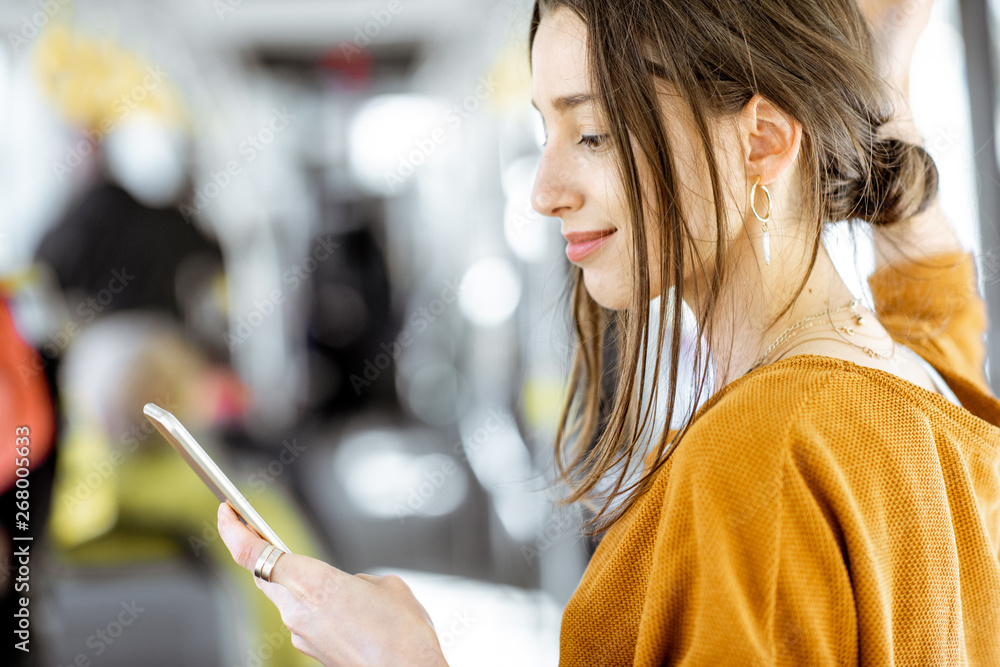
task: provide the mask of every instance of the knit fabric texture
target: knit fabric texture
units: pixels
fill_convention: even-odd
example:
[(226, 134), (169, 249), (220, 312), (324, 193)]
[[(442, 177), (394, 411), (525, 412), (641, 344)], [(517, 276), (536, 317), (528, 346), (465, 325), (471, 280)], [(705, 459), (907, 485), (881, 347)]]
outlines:
[(964, 406), (888, 372), (823, 355), (800, 354), (763, 366), (725, 386), (699, 409), (686, 436), (676, 444), (649, 489), (604, 535), (563, 615), (559, 666), (662, 665), (789, 665), (1000, 666), (1000, 403), (991, 392), (984, 373), (986, 310), (978, 289), (975, 260), (971, 253), (955, 252), (878, 269), (868, 280), (880, 321), (896, 339), (917, 352), (940, 372)]

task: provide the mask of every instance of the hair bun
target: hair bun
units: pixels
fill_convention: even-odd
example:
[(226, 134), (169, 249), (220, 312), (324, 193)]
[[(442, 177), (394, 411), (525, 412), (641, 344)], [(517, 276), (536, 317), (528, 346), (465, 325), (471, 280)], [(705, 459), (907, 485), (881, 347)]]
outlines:
[(868, 179), (863, 179), (858, 185), (856, 196), (855, 216), (878, 226), (890, 225), (909, 219), (927, 208), (938, 192), (938, 171), (934, 160), (923, 147), (895, 138), (879, 139), (873, 146)]

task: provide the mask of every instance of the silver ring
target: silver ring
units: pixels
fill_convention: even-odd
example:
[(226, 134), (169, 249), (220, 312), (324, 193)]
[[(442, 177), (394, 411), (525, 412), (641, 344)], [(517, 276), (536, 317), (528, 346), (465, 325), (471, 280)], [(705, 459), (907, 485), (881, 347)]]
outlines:
[(276, 547), (269, 555), (261, 570), (261, 579), (270, 583), (273, 569), (278, 559), (286, 552)]
[(253, 573), (255, 577), (264, 579), (262, 572), (262, 568), (267, 560), (277, 548), (269, 543), (261, 553), (256, 562)]

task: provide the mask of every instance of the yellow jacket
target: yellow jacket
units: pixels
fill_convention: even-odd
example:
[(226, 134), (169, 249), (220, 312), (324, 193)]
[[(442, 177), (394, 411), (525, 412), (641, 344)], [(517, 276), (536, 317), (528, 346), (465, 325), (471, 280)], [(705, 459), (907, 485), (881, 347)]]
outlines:
[(763, 367), (729, 384), (700, 409), (689, 432), (666, 461), (650, 490), (605, 534), (563, 616), (560, 667), (611, 665), (1000, 665), (1000, 402), (991, 393), (984, 374), (986, 316), (972, 254), (948, 253), (927, 262), (882, 268), (868, 279), (880, 319), (896, 339), (916, 351), (939, 371), (965, 407), (889, 373), (826, 356), (798, 354)]

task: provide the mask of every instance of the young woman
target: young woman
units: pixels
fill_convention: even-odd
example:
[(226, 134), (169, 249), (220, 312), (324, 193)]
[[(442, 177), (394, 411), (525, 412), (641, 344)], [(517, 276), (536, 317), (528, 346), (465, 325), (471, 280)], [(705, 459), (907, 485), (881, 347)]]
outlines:
[[(602, 541), (563, 616), (560, 665), (1000, 665), (1000, 406), (983, 375), (985, 308), (977, 290), (974, 258), (961, 247), (937, 204), (937, 171), (914, 128), (905, 103), (910, 55), (928, 17), (931, 0), (870, 0), (860, 9), (853, 0), (692, 0), (676, 1), (538, 0), (530, 33), (534, 101), (545, 121), (547, 138), (532, 197), (538, 212), (561, 219), (576, 280), (572, 306), (580, 340), (557, 444), (559, 471), (572, 490), (569, 500), (590, 502)], [(264, 557), (262, 589), (280, 609), (298, 647), (328, 665), (444, 665), (428, 616), (401, 580), (351, 575), (306, 557), (264, 554), (266, 545), (220, 507), (219, 530), (237, 561), (250, 570)], [(678, 298), (662, 308), (656, 349), (670, 355), (669, 417), (674, 410), (682, 299), (695, 313), (708, 350), (698, 350), (695, 394), (708, 396), (679, 429), (646, 446), (640, 435), (650, 415), (643, 393), (649, 301), (673, 288)], [(875, 313), (856, 303), (819, 242), (824, 223), (850, 219), (872, 225), (878, 264), (870, 279)], [(601, 410), (601, 351), (605, 333), (617, 336), (621, 360), (614, 394)], [(705, 389), (709, 370), (719, 391)]]

